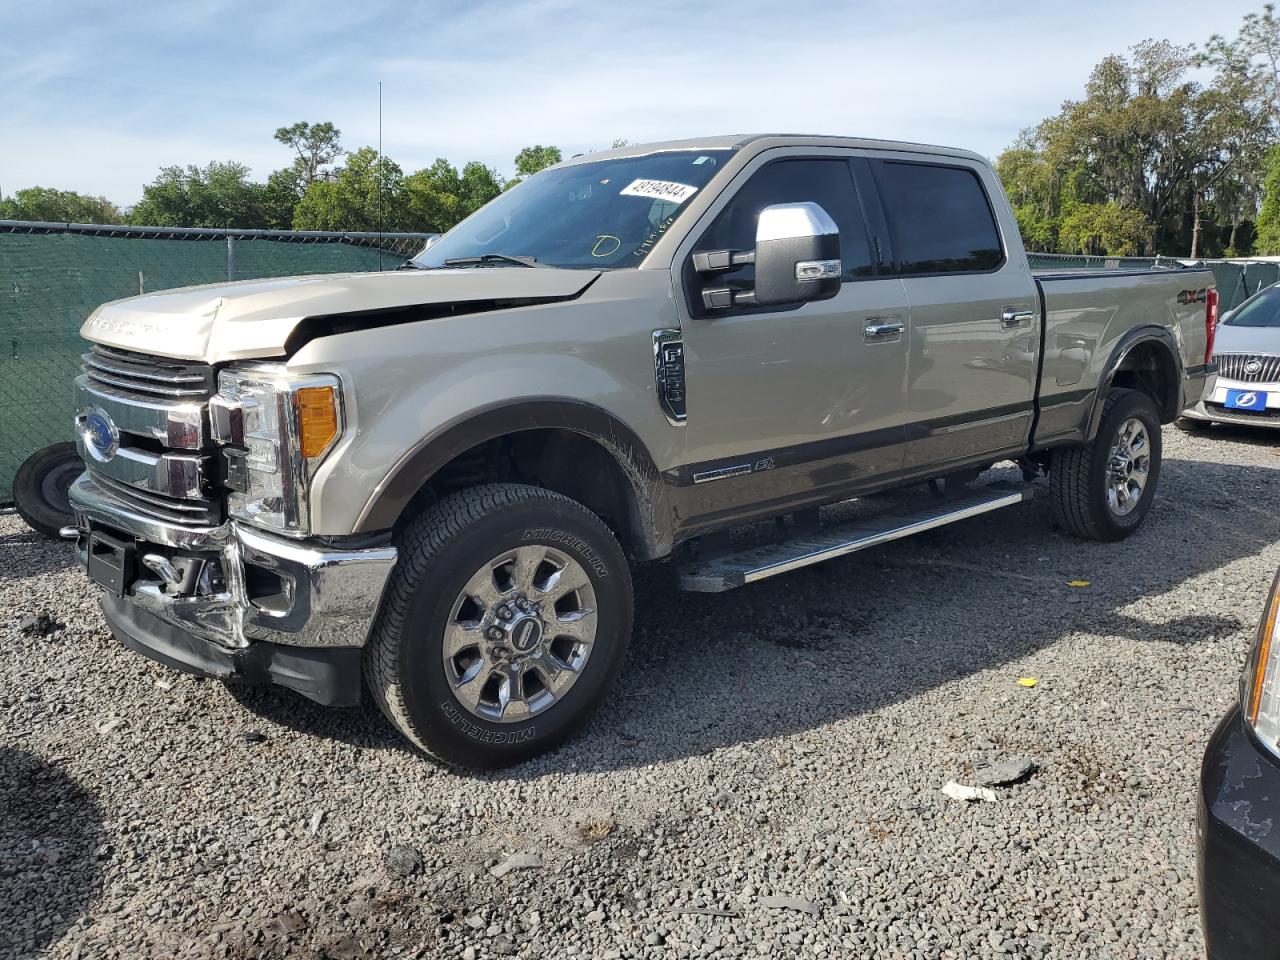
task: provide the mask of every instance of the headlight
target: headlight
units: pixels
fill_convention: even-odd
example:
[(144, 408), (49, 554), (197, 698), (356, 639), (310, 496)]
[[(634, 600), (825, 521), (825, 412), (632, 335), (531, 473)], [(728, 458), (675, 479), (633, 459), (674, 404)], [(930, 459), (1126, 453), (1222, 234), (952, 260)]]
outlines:
[(308, 487), (315, 470), (341, 434), (344, 425), (338, 378), (327, 375), (291, 376), (282, 365), (264, 364), (241, 368), (229, 368), (219, 374), (219, 392), (210, 403), (212, 434), (224, 447), (225, 481), (229, 488), (228, 509), (230, 516), (290, 535), (301, 536), (309, 532)]
[(1246, 722), (1253, 728), (1259, 740), (1275, 752), (1280, 753), (1280, 573), (1272, 585), (1263, 616), (1259, 626), (1241, 685), (1241, 709)]

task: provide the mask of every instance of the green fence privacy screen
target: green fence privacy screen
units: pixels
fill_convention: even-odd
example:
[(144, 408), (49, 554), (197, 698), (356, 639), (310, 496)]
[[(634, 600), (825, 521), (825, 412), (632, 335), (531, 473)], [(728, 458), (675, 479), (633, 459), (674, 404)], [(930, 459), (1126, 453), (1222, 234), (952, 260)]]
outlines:
[(80, 357), (86, 346), (78, 330), (91, 311), (104, 302), (148, 292), (189, 285), (302, 274), (396, 269), (424, 246), (429, 234), (378, 234), (208, 230), (43, 224), (0, 221), (0, 503), (11, 502), (13, 477), (20, 463), (35, 450), (55, 442), (73, 439), (71, 383), (79, 371)]
[[(300, 274), (396, 269), (423, 246), (431, 235), (249, 231), (45, 224), (0, 221), (0, 503), (10, 502), (13, 476), (21, 462), (34, 451), (53, 442), (72, 439), (71, 381), (78, 374), (84, 345), (78, 330), (93, 308), (110, 300), (187, 285)], [(1262, 288), (1280, 281), (1280, 264), (1264, 261), (1200, 262), (1214, 272), (1224, 312)], [(1030, 254), (1032, 268), (1117, 270), (1155, 267), (1179, 268), (1189, 262), (1165, 258), (1119, 258)]]

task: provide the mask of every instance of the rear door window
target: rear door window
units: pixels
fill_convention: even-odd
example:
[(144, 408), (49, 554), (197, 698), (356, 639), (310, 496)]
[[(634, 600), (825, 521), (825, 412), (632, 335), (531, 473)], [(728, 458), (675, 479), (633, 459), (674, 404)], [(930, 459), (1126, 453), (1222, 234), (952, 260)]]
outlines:
[(878, 161), (873, 166), (892, 236), (899, 273), (912, 275), (987, 272), (1000, 267), (1004, 258), (995, 218), (987, 196), (975, 172), (968, 168), (914, 162)]

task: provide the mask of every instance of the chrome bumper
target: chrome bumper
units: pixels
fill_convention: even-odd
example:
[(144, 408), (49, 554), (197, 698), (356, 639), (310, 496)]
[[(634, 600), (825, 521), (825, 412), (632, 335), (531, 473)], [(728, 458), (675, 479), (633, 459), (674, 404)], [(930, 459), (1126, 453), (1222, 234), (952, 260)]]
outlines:
[[(90, 526), (126, 533), (136, 539), (139, 555), (154, 547), (158, 553), (219, 559), (226, 588), (215, 594), (176, 596), (162, 578), (145, 579), (151, 572), (139, 565), (139, 578), (127, 587), (124, 598), (171, 625), (229, 649), (244, 648), (257, 641), (307, 647), (364, 646), (386, 583), (398, 556), (394, 545), (381, 545), (349, 549), (276, 537), (232, 520), (217, 526), (195, 527), (170, 523), (138, 512), (84, 474), (71, 486), (70, 499), (75, 515), (80, 559), (86, 566)], [(280, 590), (265, 602), (251, 596), (249, 568), (258, 568), (278, 580)]]
[[(1276, 428), (1280, 428), (1280, 382), (1252, 382), (1232, 379), (1219, 374), (1216, 379), (1208, 383), (1199, 402), (1189, 406), (1182, 412), (1182, 416), (1193, 420)], [(1238, 411), (1224, 406), (1228, 390), (1266, 393), (1268, 400), (1264, 411)]]

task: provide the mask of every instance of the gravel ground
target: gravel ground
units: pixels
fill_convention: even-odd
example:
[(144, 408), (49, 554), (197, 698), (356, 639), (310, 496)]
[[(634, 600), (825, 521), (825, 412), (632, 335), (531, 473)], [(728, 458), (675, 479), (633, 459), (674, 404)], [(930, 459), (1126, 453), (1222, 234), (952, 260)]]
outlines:
[[(1203, 439), (1168, 431), (1161, 494), (1144, 530), (1122, 545), (1077, 542), (1049, 529), (1047, 502), (1040, 501), (725, 595), (677, 595), (665, 566), (640, 573), (636, 635), (622, 683), (584, 737), (551, 756), (494, 776), (459, 776), (409, 752), (374, 708), (328, 712), (277, 689), (239, 690), (179, 675), (125, 651), (109, 636), (69, 548), (40, 541), (13, 515), (0, 520), (0, 955), (7, 957), (611, 957), (785, 956), (1199, 958), (1193, 836), (1198, 763), (1209, 732), (1232, 699), (1251, 631), (1280, 555), (1280, 435), (1219, 429)], [(974, 783), (974, 765), (1017, 755), (1038, 764), (1030, 780), (996, 789), (997, 802), (964, 803), (940, 792), (947, 780)], [(46, 636), (25, 636), (18, 624), (44, 610), (62, 625)]]

